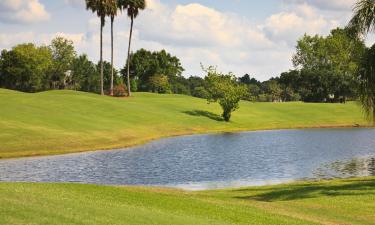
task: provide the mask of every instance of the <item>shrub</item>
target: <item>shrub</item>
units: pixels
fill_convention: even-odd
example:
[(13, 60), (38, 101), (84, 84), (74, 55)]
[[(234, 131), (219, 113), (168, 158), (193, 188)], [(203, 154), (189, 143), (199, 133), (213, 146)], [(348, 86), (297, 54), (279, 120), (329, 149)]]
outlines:
[(127, 88), (125, 84), (120, 84), (115, 86), (114, 85), (113, 91), (113, 95), (116, 97), (122, 97), (127, 96)]

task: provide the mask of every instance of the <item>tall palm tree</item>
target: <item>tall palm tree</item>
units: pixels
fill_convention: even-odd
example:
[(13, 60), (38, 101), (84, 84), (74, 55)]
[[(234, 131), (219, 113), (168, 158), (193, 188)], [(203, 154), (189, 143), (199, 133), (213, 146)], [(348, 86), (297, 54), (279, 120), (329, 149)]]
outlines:
[(352, 18), (349, 23), (348, 27), (358, 35), (366, 35), (367, 33), (375, 31), (375, 0), (358, 0), (354, 7), (353, 12), (354, 10), (354, 14)]
[(128, 96), (131, 96), (130, 81), (130, 54), (132, 35), (133, 31), (134, 19), (138, 16), (140, 11), (145, 9), (146, 7), (146, 1), (144, 0), (118, 0), (120, 8), (127, 11), (128, 16), (131, 20), (128, 49), (126, 67), (127, 65), (127, 80)]
[[(375, 123), (375, 57), (375, 44), (366, 54), (363, 61), (359, 72), (360, 88), (360, 99), (366, 116), (370, 119)], [(366, 36), (370, 32), (375, 32), (375, 0), (358, 0), (354, 7), (354, 14), (348, 25), (349, 30), (353, 31), (355, 35), (362, 36)]]
[(97, 15), (100, 19), (100, 61), (101, 67), (100, 71), (101, 81), (101, 95), (104, 95), (104, 90), (103, 71), (103, 67), (104, 69), (103, 62), (103, 28), (105, 24), (105, 18), (108, 14), (108, 0), (85, 0), (86, 2), (86, 6), (87, 10), (91, 10), (92, 12), (97, 14)]
[(110, 95), (113, 96), (113, 91), (114, 75), (113, 58), (114, 58), (113, 55), (114, 49), (113, 51), (114, 45), (113, 28), (114, 20), (117, 15), (118, 7), (117, 0), (108, 0), (108, 12), (107, 12), (110, 17), (111, 21), (111, 76), (110, 91)]

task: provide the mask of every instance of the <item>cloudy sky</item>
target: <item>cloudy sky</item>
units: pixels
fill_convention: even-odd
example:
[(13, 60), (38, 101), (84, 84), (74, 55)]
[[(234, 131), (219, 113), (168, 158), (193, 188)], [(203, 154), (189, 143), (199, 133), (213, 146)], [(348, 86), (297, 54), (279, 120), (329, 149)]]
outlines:
[[(291, 68), (291, 57), (294, 51), (296, 40), (305, 33), (326, 35), (332, 28), (345, 25), (351, 16), (351, 10), (355, 0), (266, 0), (260, 1), (238, 0), (147, 0), (148, 7), (136, 20), (133, 50), (144, 48), (151, 50), (158, 50), (165, 49), (180, 58), (185, 69), (184, 76), (196, 75), (201, 76), (200, 64), (218, 66), (219, 70), (226, 72), (231, 71), (238, 75), (248, 73), (261, 80), (267, 79)], [(53, 37), (62, 36), (73, 40), (79, 53), (87, 53), (92, 60), (97, 61), (99, 54), (99, 19), (93, 14), (85, 10), (84, 0), (0, 0), (0, 49), (10, 48), (16, 44), (26, 42), (31, 42), (39, 44), (48, 44)], [(117, 67), (123, 67), (125, 59), (129, 26), (129, 21), (124, 14), (117, 18), (115, 25), (115, 63)], [(105, 29), (104, 58), (109, 61), (110, 53), (109, 23)], [(367, 39), (368, 44), (373, 43), (375, 39), (371, 36)]]

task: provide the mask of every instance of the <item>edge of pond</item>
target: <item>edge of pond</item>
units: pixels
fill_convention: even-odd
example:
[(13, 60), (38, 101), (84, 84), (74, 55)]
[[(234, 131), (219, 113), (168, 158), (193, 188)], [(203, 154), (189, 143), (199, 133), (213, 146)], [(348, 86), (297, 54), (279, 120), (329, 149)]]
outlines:
[(178, 132), (168, 135), (163, 135), (155, 137), (146, 138), (142, 140), (136, 141), (134, 143), (122, 145), (123, 144), (116, 144), (116, 143), (111, 146), (95, 149), (79, 149), (75, 150), (58, 152), (45, 154), (35, 154), (15, 156), (4, 157), (0, 156), (0, 161), (7, 160), (29, 158), (35, 158), (52, 156), (67, 155), (86, 153), (94, 152), (109, 151), (113, 150), (118, 151), (125, 151), (130, 150), (135, 147), (144, 145), (158, 140), (176, 137), (188, 136), (199, 135), (210, 135), (228, 133), (256, 132), (268, 131), (287, 130), (292, 130), (315, 129), (340, 129), (351, 128), (355, 129), (366, 128), (375, 128), (375, 125), (368, 125), (360, 124), (348, 125), (342, 124), (344, 125), (320, 125), (306, 126), (284, 127), (274, 127), (258, 129), (252, 129), (246, 128), (240, 129), (217, 130), (195, 131)]

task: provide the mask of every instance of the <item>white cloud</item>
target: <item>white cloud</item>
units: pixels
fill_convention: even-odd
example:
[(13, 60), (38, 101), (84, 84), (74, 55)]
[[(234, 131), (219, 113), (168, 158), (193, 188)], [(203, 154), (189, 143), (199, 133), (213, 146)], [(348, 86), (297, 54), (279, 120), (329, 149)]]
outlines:
[(48, 20), (50, 17), (49, 13), (45, 9), (44, 5), (39, 2), (39, 0), (0, 0), (0, 22), (9, 23), (32, 23), (44, 21)]
[(321, 14), (314, 8), (304, 3), (305, 4), (298, 5), (293, 8), (293, 10), (289, 10), (272, 15), (268, 18), (265, 23), (264, 30), (269, 37), (271, 39), (275, 41), (279, 40), (286, 43), (291, 46), (294, 46), (297, 39), (306, 33), (310, 35), (319, 34), (327, 34), (333, 28), (339, 26), (339, 22), (333, 19), (328, 18)]

